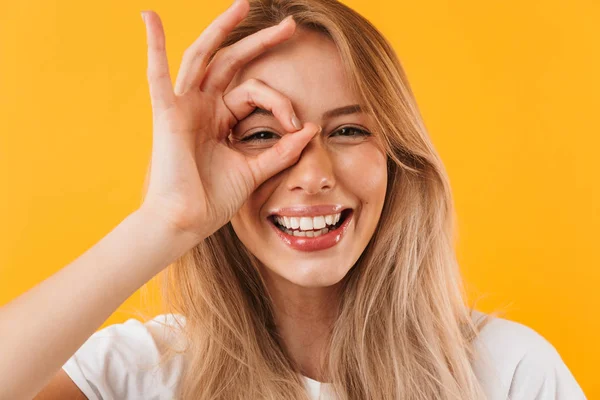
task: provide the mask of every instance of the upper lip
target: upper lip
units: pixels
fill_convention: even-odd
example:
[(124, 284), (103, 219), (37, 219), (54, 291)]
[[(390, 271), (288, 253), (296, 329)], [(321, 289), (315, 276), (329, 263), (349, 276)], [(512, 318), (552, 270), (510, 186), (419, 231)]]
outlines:
[(334, 214), (339, 213), (346, 209), (351, 208), (340, 204), (333, 205), (297, 205), (273, 209), (268, 212), (268, 217), (275, 215), (279, 216), (298, 217), (310, 217)]

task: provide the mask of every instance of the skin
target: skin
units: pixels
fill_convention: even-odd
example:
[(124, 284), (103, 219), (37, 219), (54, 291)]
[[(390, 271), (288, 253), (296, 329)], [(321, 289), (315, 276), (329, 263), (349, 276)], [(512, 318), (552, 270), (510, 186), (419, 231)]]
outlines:
[[(356, 98), (345, 90), (345, 82), (333, 44), (309, 32), (296, 32), (293, 19), (263, 30), (219, 52), (209, 65), (206, 57), (248, 13), (249, 5), (246, 0), (239, 0), (210, 24), (186, 51), (174, 86), (169, 72), (162, 25), (156, 12), (144, 12), (148, 44), (148, 79), (153, 115), (153, 147), (144, 203), (88, 251), (60, 271), (0, 309), (0, 355), (0, 398), (31, 398), (48, 399), (83, 398), (82, 393), (60, 368), (121, 303), (168, 265), (231, 220), (240, 238), (262, 262), (261, 271), (275, 300), (276, 316), (283, 340), (305, 375), (322, 381), (318, 364), (324, 338), (331, 321), (339, 283), (360, 255), (372, 235), (381, 212), (385, 190), (385, 157), (370, 137), (351, 138), (334, 135), (342, 124), (360, 125), (368, 131), (373, 128), (367, 116), (356, 114), (325, 121), (321, 115), (330, 109), (357, 103)], [(337, 203), (354, 208), (355, 216), (344, 239), (331, 249), (300, 254), (275, 241), (264, 217), (268, 208), (301, 204), (307, 205)], [(259, 123), (283, 136), (262, 147), (227, 142), (231, 129), (242, 135)], [(256, 107), (272, 111), (276, 118), (248, 117)], [(294, 105), (303, 125), (294, 124)]]
[[(300, 120), (319, 124), (324, 129), (310, 141), (295, 164), (269, 179), (254, 191), (231, 221), (237, 236), (261, 263), (261, 272), (274, 299), (276, 317), (279, 331), (287, 348), (306, 376), (318, 380), (322, 379), (318, 361), (327, 339), (327, 334), (335, 317), (334, 311), (340, 283), (357, 260), (373, 235), (383, 207), (387, 181), (386, 157), (373, 136), (362, 136), (358, 131), (350, 131), (350, 136), (340, 135), (339, 129), (344, 126), (353, 126), (373, 133), (373, 119), (363, 112), (323, 119), (323, 114), (332, 109), (358, 103), (358, 98), (349, 90), (340, 57), (333, 42), (320, 33), (297, 27), (293, 37), (267, 51), (240, 70), (229, 87), (233, 87), (249, 79), (257, 79), (280, 92), (290, 99)], [(342, 240), (331, 248), (310, 252), (292, 249), (277, 236), (267, 218), (270, 209), (298, 205), (317, 205), (321, 204), (340, 204), (351, 207), (354, 211), (351, 223)], [(232, 142), (239, 151), (249, 154), (257, 154), (274, 145), (286, 132), (274, 116), (254, 113), (239, 122), (232, 131)], [(261, 131), (274, 133), (249, 143), (238, 140)]]

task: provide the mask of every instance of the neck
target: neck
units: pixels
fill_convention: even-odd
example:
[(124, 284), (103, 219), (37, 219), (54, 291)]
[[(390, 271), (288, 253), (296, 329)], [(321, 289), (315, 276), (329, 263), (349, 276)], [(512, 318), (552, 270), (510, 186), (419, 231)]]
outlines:
[(325, 380), (322, 369), (323, 361), (333, 325), (337, 317), (337, 303), (339, 299), (339, 289), (341, 282), (329, 287), (301, 287), (279, 277), (274, 278), (269, 277), (265, 280), (273, 302), (275, 317), (278, 333), (288, 353), (300, 369), (300, 373), (310, 378), (321, 382)]

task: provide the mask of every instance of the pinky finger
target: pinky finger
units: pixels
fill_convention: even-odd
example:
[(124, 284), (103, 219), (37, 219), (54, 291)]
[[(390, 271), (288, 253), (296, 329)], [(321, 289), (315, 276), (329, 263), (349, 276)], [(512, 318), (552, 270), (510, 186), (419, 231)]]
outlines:
[(275, 145), (256, 156), (248, 159), (248, 163), (253, 176), (256, 187), (271, 177), (288, 167), (294, 164), (298, 159), (302, 151), (312, 138), (321, 132), (321, 127), (312, 123), (306, 123), (303, 129), (293, 133), (285, 134)]
[(165, 42), (166, 42), (163, 26), (159, 16), (153, 11), (143, 11), (142, 15), (146, 28), (148, 51), (148, 61), (147, 74), (153, 111), (169, 108), (175, 101), (175, 97), (169, 71)]

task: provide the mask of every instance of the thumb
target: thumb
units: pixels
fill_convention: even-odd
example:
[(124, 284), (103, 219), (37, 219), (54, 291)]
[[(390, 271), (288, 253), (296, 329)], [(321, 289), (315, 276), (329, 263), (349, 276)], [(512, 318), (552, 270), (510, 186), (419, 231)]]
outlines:
[(247, 160), (257, 187), (272, 176), (295, 163), (303, 150), (313, 137), (321, 132), (322, 128), (314, 123), (307, 122), (301, 130), (296, 132), (284, 135), (275, 145), (257, 156)]

